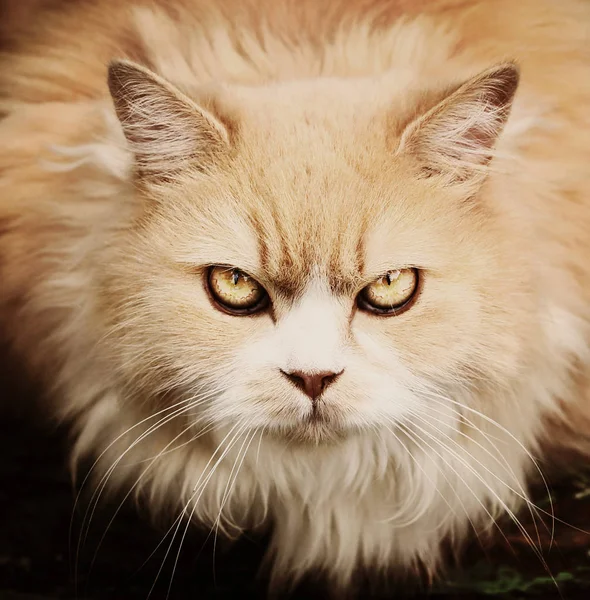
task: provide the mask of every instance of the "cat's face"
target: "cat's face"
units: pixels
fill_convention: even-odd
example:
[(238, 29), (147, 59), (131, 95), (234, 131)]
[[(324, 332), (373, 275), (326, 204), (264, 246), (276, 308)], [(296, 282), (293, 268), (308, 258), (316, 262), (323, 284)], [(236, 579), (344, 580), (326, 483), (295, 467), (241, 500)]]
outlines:
[[(122, 376), (135, 381), (141, 392), (195, 398), (194, 421), (222, 425), (240, 424), (301, 440), (327, 441), (365, 428), (378, 428), (435, 415), (441, 427), (452, 426), (457, 413), (451, 398), (469, 388), (503, 385), (516, 375), (526, 324), (526, 286), (502, 229), (508, 226), (494, 209), (469, 196), (483, 194), (486, 183), (458, 169), (481, 166), (490, 128), (477, 132), (454, 125), (455, 135), (470, 135), (470, 143), (435, 149), (440, 153), (424, 166), (422, 135), (430, 142), (449, 125), (447, 115), (430, 114), (418, 127), (387, 133), (389, 115), (372, 105), (362, 110), (358, 95), (345, 100), (336, 82), (329, 90), (272, 89), (261, 92), (238, 90), (241, 115), (234, 111), (234, 131), (204, 109), (194, 127), (207, 127), (208, 152), (190, 150), (211, 164), (198, 169), (168, 164), (162, 177), (146, 157), (147, 208), (133, 232), (126, 236), (108, 285), (115, 334), (108, 339), (121, 364)], [(514, 74), (496, 73), (493, 85), (510, 85)], [(144, 141), (135, 129), (127, 133), (140, 155)], [(312, 100), (309, 94), (326, 92), (325, 100)], [(450, 106), (463, 102), (460, 89)], [(474, 154), (456, 157), (457, 148)], [(196, 141), (168, 138), (176, 144)], [(174, 148), (174, 156), (182, 155), (183, 146)], [(444, 172), (457, 159), (454, 173)]]

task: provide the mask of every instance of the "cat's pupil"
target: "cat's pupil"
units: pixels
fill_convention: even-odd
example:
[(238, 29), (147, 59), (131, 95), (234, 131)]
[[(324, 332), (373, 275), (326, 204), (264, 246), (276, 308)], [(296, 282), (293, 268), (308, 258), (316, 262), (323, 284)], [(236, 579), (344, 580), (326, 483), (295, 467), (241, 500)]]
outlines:
[(234, 285), (237, 285), (239, 280), (240, 276), (239, 272), (234, 270), (232, 273), (232, 281)]

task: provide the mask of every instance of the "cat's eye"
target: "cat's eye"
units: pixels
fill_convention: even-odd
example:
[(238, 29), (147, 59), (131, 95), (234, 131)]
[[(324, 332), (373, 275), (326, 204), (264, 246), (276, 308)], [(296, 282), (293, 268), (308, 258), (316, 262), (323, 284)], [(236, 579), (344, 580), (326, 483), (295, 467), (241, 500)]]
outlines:
[(376, 314), (387, 315), (397, 315), (410, 306), (417, 293), (419, 280), (418, 270), (413, 267), (389, 271), (363, 289), (358, 296), (358, 306), (362, 309)]
[(254, 278), (238, 269), (225, 266), (214, 266), (209, 268), (206, 281), (209, 293), (216, 306), (226, 312), (236, 315), (248, 315), (263, 310), (268, 306), (269, 300), (267, 292)]

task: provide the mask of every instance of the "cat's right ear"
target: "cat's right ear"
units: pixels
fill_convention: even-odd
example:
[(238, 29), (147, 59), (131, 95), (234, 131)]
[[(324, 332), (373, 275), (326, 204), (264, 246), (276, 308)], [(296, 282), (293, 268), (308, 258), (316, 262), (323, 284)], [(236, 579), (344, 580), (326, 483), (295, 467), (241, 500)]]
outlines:
[(136, 168), (140, 177), (158, 181), (169, 179), (183, 169), (209, 170), (229, 147), (229, 137), (227, 128), (215, 115), (200, 106), (170, 84), (144, 67), (125, 61), (114, 61), (108, 67), (108, 83), (117, 116), (129, 145), (135, 156)]
[(508, 118), (519, 80), (519, 68), (513, 63), (505, 63), (487, 70), (469, 80), (447, 96), (429, 111), (409, 124), (402, 134), (397, 153), (409, 153), (419, 160), (425, 168), (425, 172), (442, 174), (454, 181), (481, 181), (486, 174), (488, 165), (494, 156), (494, 148)]

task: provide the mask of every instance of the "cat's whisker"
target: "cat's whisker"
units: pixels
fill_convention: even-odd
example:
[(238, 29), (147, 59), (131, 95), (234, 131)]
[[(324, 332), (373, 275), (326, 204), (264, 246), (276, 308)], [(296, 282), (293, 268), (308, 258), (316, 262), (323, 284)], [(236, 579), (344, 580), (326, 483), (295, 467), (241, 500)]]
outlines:
[(140, 474), (134, 483), (127, 492), (117, 507), (105, 528), (105, 530), (96, 546), (91, 564), (89, 570), (91, 571), (93, 567), (99, 551), (109, 530), (120, 511), (123, 507), (125, 503), (138, 487), (142, 480), (161, 457), (170, 452), (178, 449), (187, 444), (192, 442), (201, 437), (214, 428), (214, 426), (210, 425), (199, 433), (191, 437), (189, 441), (171, 450), (167, 450), (178, 439), (183, 436), (189, 431), (194, 428), (195, 424), (191, 423), (172, 439), (156, 456), (152, 457), (149, 464)]
[[(230, 495), (235, 487), (237, 479), (247, 453), (254, 438), (259, 429), (254, 429), (249, 439), (246, 437), (242, 445), (238, 451), (234, 464), (228, 477), (228, 481), (221, 501), (218, 515), (207, 537), (207, 540), (215, 529), (213, 548), (213, 572), (215, 580), (215, 560), (218, 536), (223, 510)], [(234, 528), (241, 529), (234, 522), (229, 522)], [(243, 453), (240, 459), (240, 452), (246, 443)], [(239, 463), (236, 470), (236, 465), (239, 459)]]
[[(449, 411), (458, 418), (459, 421), (467, 425), (484, 437), (492, 445), (497, 449), (496, 443), (504, 444), (507, 445), (508, 443), (505, 439), (495, 436), (481, 429), (473, 420), (468, 418), (465, 414), (454, 406), (447, 404), (442, 400), (436, 400), (430, 397), (427, 392), (423, 392), (423, 397), (428, 397), (428, 399), (445, 408), (445, 410), (437, 409), (430, 405), (428, 405), (428, 411), (445, 417), (449, 416)], [(445, 398), (444, 396), (440, 395), (439, 398)]]
[[(125, 457), (130, 452), (140, 443), (150, 435), (162, 427), (175, 419), (192, 408), (192, 403), (187, 401), (186, 405), (173, 411), (172, 413), (159, 420), (144, 431), (131, 443), (125, 449), (105, 472), (100, 481), (98, 482), (97, 487), (90, 500), (90, 507), (93, 503), (95, 509), (102, 492), (106, 486), (110, 477), (119, 464)], [(92, 513), (95, 513), (93, 508)]]
[[(221, 519), (224, 508), (235, 484), (240, 470), (252, 441), (259, 430), (256, 428), (252, 430), (250, 438), (246, 436), (239, 449), (233, 466), (228, 476), (228, 480), (225, 487), (220, 504), (217, 518), (215, 519), (214, 526), (218, 530), (221, 523)], [(238, 528), (236, 524), (232, 522), (226, 517), (226, 521), (233, 527)]]
[[(492, 524), (497, 528), (509, 547), (511, 547), (511, 544), (492, 514), (482, 501), (478, 495), (453, 466), (449, 462), (445, 456), (438, 451), (417, 432), (412, 431), (410, 426), (402, 422), (395, 423), (394, 421), (391, 421), (392, 424), (400, 427), (405, 433), (408, 436), (415, 441), (420, 440), (420, 443), (427, 447), (430, 451), (438, 457), (446, 468), (453, 472), (481, 507), (485, 514), (489, 517)], [(450, 490), (455, 494), (455, 497), (460, 498), (455, 486), (450, 486)], [(443, 446), (446, 449), (445, 445), (439, 444)], [(470, 521), (472, 525), (474, 524)]]
[[(416, 466), (423, 474), (427, 480), (431, 483), (432, 487), (436, 491), (443, 501), (448, 507), (452, 514), (456, 516), (455, 510), (446, 499), (430, 476), (428, 475), (423, 467), (408, 447), (395, 432), (395, 431), (386, 425), (384, 425), (385, 429), (391, 433), (391, 434), (402, 447)], [(385, 522), (396, 520), (396, 526), (399, 522), (399, 527), (407, 526), (417, 521), (424, 513), (424, 509), (418, 512), (411, 520), (405, 521), (398, 520), (403, 512), (401, 508), (397, 513), (387, 518)], [(439, 470), (437, 471), (443, 475), (446, 479), (446, 476)], [(405, 504), (409, 504), (407, 500)]]
[[(187, 440), (178, 445), (161, 452), (154, 456), (150, 456), (133, 463), (129, 463), (129, 466), (138, 466), (145, 463), (177, 451), (191, 444), (208, 433), (215, 430), (218, 426), (217, 424), (208, 419), (209, 423), (204, 429), (201, 429)], [(194, 415), (190, 414), (191, 418), (196, 418), (183, 432), (189, 431), (189, 430), (194, 428), (200, 422), (196, 414)], [(203, 416), (202, 420), (207, 421)]]
[[(239, 426), (237, 431), (213, 465), (206, 477), (201, 483), (205, 470), (217, 454), (217, 450), (213, 453), (211, 457), (194, 487), (190, 498), (182, 512), (180, 519), (172, 537), (168, 550), (163, 560), (162, 565), (163, 566), (182, 523), (182, 515), (186, 516), (186, 512), (189, 505), (193, 503), (193, 507), (186, 520), (186, 524), (180, 541), (173, 568), (168, 589), (167, 598), (169, 597), (181, 550), (190, 525), (192, 521), (200, 500), (208, 483), (219, 466), (233, 447), (235, 443), (248, 428), (251, 423), (242, 421), (238, 423)], [(223, 439), (218, 446), (218, 450), (223, 443)], [(158, 577), (161, 571), (160, 569), (157, 576)]]
[[(540, 511), (552, 518), (550, 548), (553, 544), (555, 529), (555, 522), (562, 522), (555, 515), (551, 492), (547, 481), (537, 460), (526, 446), (512, 433), (505, 427), (492, 418), (477, 410), (464, 404), (445, 396), (436, 395), (437, 398), (430, 396), (431, 400), (445, 406), (449, 403), (457, 406), (462, 410), (470, 412), (501, 431), (517, 444), (534, 466), (543, 483), (550, 507), (550, 511), (546, 511), (538, 507)], [(572, 527), (572, 525), (563, 522), (563, 523)], [(480, 431), (482, 429), (476, 428)]]
[[(263, 439), (265, 433), (268, 428), (268, 425), (264, 425), (260, 430), (260, 436), (257, 449), (255, 462), (255, 466), (257, 469), (259, 462), (259, 457), (262, 443)], [(268, 510), (268, 504), (267, 500), (264, 495), (262, 499), (262, 504), (263, 508), (261, 517), (259, 522), (254, 525), (254, 529), (255, 529), (262, 525), (267, 516)]]
[[(491, 486), (485, 480), (469, 462), (435, 436), (414, 422), (413, 421), (412, 425), (447, 452), (464, 467), (486, 488), (515, 524), (545, 569), (549, 576), (553, 579), (550, 569), (542, 553), (542, 547), (537, 547), (534, 541), (514, 512)], [(453, 470), (463, 482), (466, 485), (464, 478), (460, 477), (457, 471), (446, 461), (447, 466)], [(443, 460), (445, 460), (442, 455), (433, 448), (430, 448)], [(491, 517), (491, 514), (486, 510), (487, 514)], [(505, 535), (502, 536), (508, 541)]]
[[(146, 599), (149, 600), (164, 567), (168, 557), (172, 549), (173, 544), (183, 519), (187, 514), (188, 508), (197, 494), (197, 490), (193, 489), (178, 515), (165, 533), (160, 541), (146, 559), (140, 569), (150, 560), (164, 543), (172, 533), (172, 537), (149, 592)], [(228, 438), (230, 438), (225, 451), (228, 451), (239, 436), (243, 422), (238, 420), (229, 430), (218, 444), (204, 468), (198, 481), (202, 479), (207, 469)], [(213, 473), (216, 467), (220, 463), (216, 463), (210, 470), (209, 475)], [(196, 507), (196, 503), (192, 510), (194, 511)], [(193, 513), (191, 510), (191, 519)], [(190, 517), (187, 522), (190, 523)]]
[[(539, 508), (530, 499), (516, 474), (498, 448), (492, 444), (492, 446), (499, 456), (497, 456), (475, 439), (456, 428), (452, 432), (463, 437), (483, 451), (514, 480), (520, 491), (516, 490), (489, 468), (484, 465), (480, 460), (471, 455), (471, 457), (478, 465), (519, 498), (527, 505), (538, 540), (539, 548), (541, 545), (540, 533), (538, 529), (536, 517), (540, 518), (539, 515)], [(462, 447), (459, 443), (448, 434), (438, 427), (433, 425), (433, 421), (445, 425), (447, 424), (439, 419), (433, 418), (428, 414), (429, 420), (422, 414), (416, 411), (412, 411), (412, 416), (420, 420), (427, 425), (433, 427), (437, 432), (456, 446), (461, 449)], [(478, 433), (483, 433), (479, 429)]]
[[(170, 406), (168, 406), (153, 413), (126, 429), (110, 442), (100, 453), (91, 466), (80, 487), (80, 491), (82, 490), (85, 484), (91, 475), (92, 472), (96, 467), (104, 456), (117, 442), (123, 438), (134, 429), (141, 426), (148, 421), (164, 413), (168, 412), (186, 404), (189, 401), (185, 399)], [(74, 511), (79, 497), (79, 492), (74, 505)]]
[[(472, 519), (460, 495), (455, 492), (455, 497), (460, 506), (465, 514), (466, 518), (478, 540), (481, 546), (483, 546), (478, 529)], [(412, 431), (409, 427), (402, 424), (403, 428), (403, 432), (426, 456), (425, 446), (424, 441)], [(451, 505), (447, 498), (442, 493), (431, 479), (428, 479), (435, 488), (438, 494), (449, 508), (454, 516), (456, 516), (455, 510)], [(449, 485), (449, 489), (454, 490), (454, 487), (445, 471), (441, 469), (435, 464), (437, 471)], [(386, 426), (387, 430), (391, 432), (398, 441), (405, 447), (399, 436), (390, 428)], [(392, 420), (392, 425), (397, 426)], [(444, 524), (444, 520), (440, 526)], [(416, 461), (418, 459), (412, 458)]]
[[(128, 428), (120, 434), (100, 453), (91, 466), (83, 480), (75, 499), (69, 526), (69, 535), (70, 545), (72, 540), (74, 519), (77, 507), (81, 497), (83, 490), (91, 475), (105, 455), (113, 446), (127, 435), (134, 429), (163, 414), (172, 411), (180, 411), (179, 406), (184, 407), (191, 399), (184, 400), (160, 410), (143, 419), (134, 425)], [(75, 583), (77, 580), (77, 567), (80, 548), (80, 541), (76, 553), (76, 557), (74, 573)], [(82, 527), (83, 529), (88, 512), (83, 519)], [(89, 502), (92, 503), (96, 490)]]
[[(178, 517), (173, 522), (169, 529), (166, 531), (161, 540), (143, 563), (139, 570), (141, 570), (154, 555), (171, 533), (179, 521), (181, 521), (185, 513), (186, 507), (190, 503), (196, 492), (194, 490), (190, 496), (185, 507), (181, 511)], [(212, 461), (213, 456), (217, 453), (227, 438), (234, 432), (236, 427), (240, 424), (238, 422), (234, 427), (233, 426), (218, 445), (212, 456), (207, 464), (203, 469), (203, 474)], [(162, 563), (158, 576), (164, 565)], [(165, 562), (168, 552), (167, 552), (163, 562)]]
[(257, 449), (256, 455), (255, 466), (257, 467), (258, 465), (261, 447), (263, 438), (266, 431), (268, 427), (268, 425), (264, 425), (260, 430), (260, 436)]
[[(110, 477), (124, 457), (137, 445), (157, 430), (185, 413), (208, 398), (194, 396), (180, 403), (186, 405), (176, 409), (170, 414), (161, 419), (139, 435), (119, 456), (110, 467), (106, 470), (90, 500), (88, 509), (82, 522), (80, 535), (77, 548), (76, 556), (78, 557), (84, 540), (88, 534), (93, 517), (103, 491), (105, 488)], [(78, 563), (78, 558), (76, 559), (76, 566)]]

